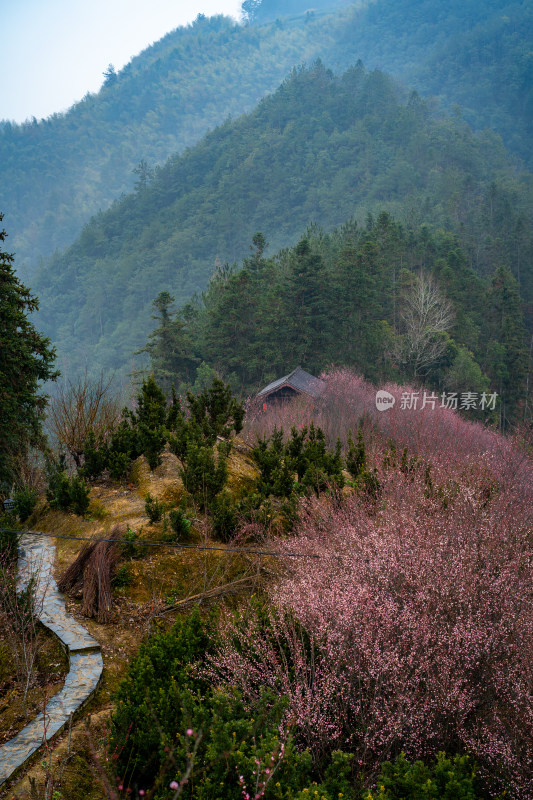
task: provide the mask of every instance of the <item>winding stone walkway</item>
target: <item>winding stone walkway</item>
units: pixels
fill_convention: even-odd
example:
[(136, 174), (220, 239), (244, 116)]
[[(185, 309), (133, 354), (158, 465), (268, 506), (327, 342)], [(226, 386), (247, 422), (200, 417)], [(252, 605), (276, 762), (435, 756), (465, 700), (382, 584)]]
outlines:
[(58, 637), (69, 655), (69, 669), (63, 688), (48, 702), (45, 713), (39, 715), (27, 725), (12, 739), (0, 747), (0, 786), (44, 744), (67, 724), (71, 715), (83, 705), (95, 692), (103, 672), (103, 663), (99, 643), (65, 610), (64, 597), (58, 590), (53, 574), (55, 547), (50, 538), (39, 534), (24, 534), (21, 538), (19, 549), (19, 589), (24, 589), (32, 575), (36, 575), (37, 615), (42, 623)]

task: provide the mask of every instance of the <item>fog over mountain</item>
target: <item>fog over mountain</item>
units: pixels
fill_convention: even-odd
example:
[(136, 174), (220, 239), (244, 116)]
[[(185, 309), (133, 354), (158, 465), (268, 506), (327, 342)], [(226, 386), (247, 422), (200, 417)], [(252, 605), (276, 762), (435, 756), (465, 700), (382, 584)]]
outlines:
[(262, 96), (275, 90), (293, 67), (321, 58), (333, 70), (340, 73), (361, 59), (368, 69), (378, 67), (399, 77), (405, 85), (436, 97), (436, 105), (459, 114), (476, 129), (491, 128), (501, 134), (508, 148), (531, 165), (530, 146), (533, 118), (531, 41), (533, 37), (532, 12), (529, 3), (502, 0), (481, 4), (472, 0), (439, 4), (431, 0), (379, 0), (365, 5), (340, 3), (338, 8), (308, 10), (284, 4), (284, 15), (275, 3), (254, 4), (251, 25), (239, 25), (227, 18), (201, 19), (166, 36), (117, 71), (110, 71), (100, 92), (88, 95), (66, 113), (21, 125), (0, 122), (0, 207), (4, 210), (20, 273), (30, 278), (41, 259), (72, 242), (93, 213), (106, 209), (115, 198), (132, 190), (137, 177), (134, 171), (143, 161), (150, 169), (199, 140), (212, 127), (253, 108)]

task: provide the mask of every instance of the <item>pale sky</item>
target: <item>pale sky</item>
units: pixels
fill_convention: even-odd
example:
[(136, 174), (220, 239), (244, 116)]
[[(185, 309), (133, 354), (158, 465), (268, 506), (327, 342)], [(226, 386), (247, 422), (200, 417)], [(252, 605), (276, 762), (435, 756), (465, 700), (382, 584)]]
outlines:
[(201, 13), (210, 16), (221, 13), (238, 18), (242, 0), (109, 0), (0, 0), (0, 28), (2, 32), (0, 51), (0, 118), (21, 122), (34, 116), (38, 119), (66, 109), (89, 92), (97, 92), (103, 81), (103, 73), (111, 62), (118, 71), (135, 55), (173, 29), (192, 21)]

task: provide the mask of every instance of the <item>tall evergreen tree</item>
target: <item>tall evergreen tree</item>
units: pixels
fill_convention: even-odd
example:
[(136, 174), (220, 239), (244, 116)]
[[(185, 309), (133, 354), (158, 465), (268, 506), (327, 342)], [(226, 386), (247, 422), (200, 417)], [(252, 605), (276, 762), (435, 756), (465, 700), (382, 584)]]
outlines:
[(172, 306), (174, 299), (168, 291), (162, 291), (153, 302), (153, 308), (157, 313), (152, 316), (160, 324), (149, 336), (148, 344), (138, 352), (147, 352), (151, 360), (151, 369), (156, 382), (165, 392), (169, 392), (173, 384), (178, 385), (182, 382), (189, 383), (194, 375), (195, 368), (200, 361), (194, 356), (192, 342), (186, 332), (186, 325), (180, 313), (172, 313)]
[[(361, 227), (352, 220), (329, 234), (312, 225), (298, 245), (265, 259), (263, 236), (255, 234), (251, 255), (243, 260), (243, 269), (218, 268), (202, 298), (180, 310), (185, 334), (208, 371), (214, 369), (238, 391), (253, 391), (279, 376), (298, 362), (316, 374), (331, 364), (345, 365), (376, 381), (418, 379), (433, 390), (468, 391), (506, 391), (506, 416), (511, 419), (526, 395), (524, 377), (527, 354), (520, 329), (524, 326), (516, 282), (505, 270), (492, 285), (474, 272), (456, 236), (442, 231), (432, 233), (425, 225), (407, 231), (385, 211)], [(454, 314), (443, 313), (453, 304)]]
[(327, 284), (325, 278), (325, 269), (321, 256), (312, 250), (309, 240), (305, 236), (297, 245), (294, 250), (285, 284), (284, 301), (286, 317), (287, 353), (292, 353), (292, 362), (304, 365), (312, 371), (319, 370), (323, 354), (328, 348), (329, 327), (326, 310)]
[[(53, 370), (55, 352), (49, 339), (39, 334), (27, 316), (38, 308), (38, 300), (16, 277), (13, 266), (14, 256), (2, 250), (0, 252), (0, 416), (1, 420), (0, 443), (0, 489), (7, 490), (16, 478), (16, 460), (26, 455), (29, 447), (41, 443), (43, 437), (41, 425), (47, 397), (38, 393), (42, 382), (55, 379), (59, 373)], [(0, 229), (0, 245), (4, 242), (7, 234), (4, 229)], [(0, 213), (0, 223), (4, 217)]]
[(152, 375), (143, 383), (137, 398), (137, 412), (129, 412), (130, 418), (137, 430), (137, 436), (138, 448), (146, 457), (151, 469), (155, 469), (161, 462), (161, 456), (166, 440), (166, 432), (165, 427), (167, 422), (168, 414), (166, 399), (163, 392)]
[[(375, 241), (368, 236), (357, 248), (349, 243), (342, 250), (336, 264), (333, 280), (335, 303), (331, 313), (336, 321), (336, 345), (337, 351), (336, 360), (366, 371), (369, 365), (379, 366), (379, 355), (383, 348), (381, 338), (379, 321), (384, 315), (385, 296), (378, 272), (377, 260), (379, 249)], [(371, 377), (378, 377), (375, 372)]]
[(234, 376), (233, 384), (245, 383), (250, 380), (250, 374), (255, 366), (253, 346), (257, 315), (256, 302), (257, 298), (256, 283), (253, 272), (246, 268), (230, 275), (225, 279), (216, 278), (215, 283), (211, 288), (208, 312), (208, 324), (211, 334), (206, 352), (211, 363), (215, 363), (229, 376)]
[(487, 353), (487, 364), (486, 369), (492, 380), (493, 385), (498, 389), (501, 401), (501, 427), (505, 430), (510, 422), (515, 419), (525, 398), (525, 382), (527, 374), (529, 358), (522, 306), (517, 282), (508, 267), (500, 266), (494, 274), (489, 295), (488, 321), (491, 341)]

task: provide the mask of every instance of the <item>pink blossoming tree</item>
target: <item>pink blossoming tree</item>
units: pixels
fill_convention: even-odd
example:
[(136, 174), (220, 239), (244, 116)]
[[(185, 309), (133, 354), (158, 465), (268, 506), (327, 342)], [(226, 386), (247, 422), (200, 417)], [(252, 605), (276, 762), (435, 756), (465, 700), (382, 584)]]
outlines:
[[(285, 559), (283, 574), (270, 592), (270, 610), (252, 611), (239, 621), (226, 620), (223, 645), (211, 665), (220, 682), (234, 683), (251, 700), (265, 684), (289, 698), (286, 716), (302, 747), (309, 746), (317, 760), (337, 749), (353, 752), (356, 769), (364, 776), (376, 775), (380, 763), (403, 752), (410, 758), (429, 758), (439, 751), (472, 753), (490, 793), (507, 788), (518, 799), (533, 796), (533, 594), (531, 576), (533, 560), (533, 468), (530, 459), (510, 441), (445, 409), (375, 411), (373, 389), (347, 372), (333, 375), (323, 407), (314, 408), (314, 418), (337, 408), (337, 434), (354, 427), (364, 411), (371, 465), (376, 467), (382, 490), (377, 503), (368, 504), (356, 491), (339, 503), (322, 498), (305, 501), (297, 530), (290, 540), (274, 543), (288, 552), (315, 553), (319, 558)], [(389, 437), (419, 458), (407, 472), (384, 454)], [(313, 413), (300, 403), (298, 424), (308, 422)], [(281, 411), (290, 423), (290, 408)]]

